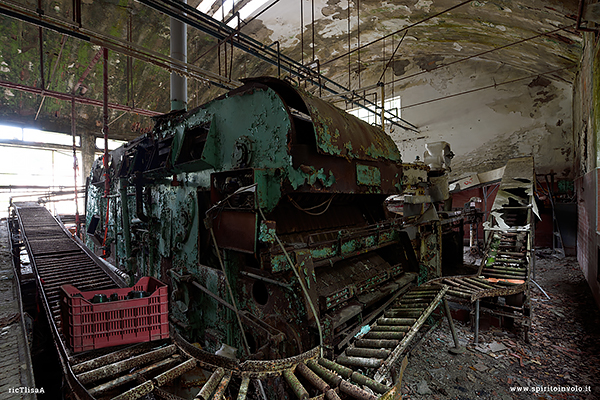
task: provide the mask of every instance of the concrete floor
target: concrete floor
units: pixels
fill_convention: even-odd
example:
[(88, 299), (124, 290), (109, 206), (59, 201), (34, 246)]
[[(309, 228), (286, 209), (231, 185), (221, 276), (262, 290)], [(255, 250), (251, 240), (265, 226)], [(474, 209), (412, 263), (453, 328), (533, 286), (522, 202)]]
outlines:
[(8, 240), (7, 224), (5, 220), (0, 222), (0, 366), (0, 399), (33, 399), (36, 395), (27, 393), (35, 390), (32, 367), (27, 340), (25, 336), (20, 307), (18, 284), (14, 272)]

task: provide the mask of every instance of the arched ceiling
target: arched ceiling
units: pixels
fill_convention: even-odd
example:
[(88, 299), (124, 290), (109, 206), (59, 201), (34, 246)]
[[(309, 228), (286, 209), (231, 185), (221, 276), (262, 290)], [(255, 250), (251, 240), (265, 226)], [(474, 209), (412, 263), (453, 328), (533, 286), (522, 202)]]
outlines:
[[(240, 78), (263, 75), (278, 75), (277, 67), (239, 48), (246, 38), (252, 42), (247, 48), (259, 48), (272, 55), (279, 45), (281, 58), (297, 63), (288, 68), (297, 71), (302, 63), (321, 73), (325, 90), (294, 76), (306, 89), (335, 103), (342, 108), (352, 107), (347, 100), (375, 102), (382, 92), (378, 83), (383, 83), (386, 97), (400, 95), (425, 86), (436, 90), (418, 90), (420, 95), (402, 99), (403, 118), (418, 129), (396, 130), (397, 140), (426, 131), (430, 121), (422, 116), (432, 102), (492, 88), (529, 91), (538, 86), (544, 88), (553, 85), (564, 89), (572, 84), (582, 52), (581, 34), (575, 28), (578, 16), (578, 0), (484, 1), (434, 0), (268, 0), (244, 21), (239, 36), (229, 36), (225, 45), (214, 37), (227, 37), (227, 28), (197, 12), (199, 6), (211, 15), (221, 22), (220, 0), (189, 0), (186, 16), (188, 21), (202, 21), (188, 29), (188, 72), (189, 108), (199, 105), (239, 84)], [(78, 131), (101, 133), (102, 108), (91, 104), (103, 100), (101, 45), (109, 48), (109, 101), (118, 105), (137, 108), (137, 114), (115, 109), (109, 113), (111, 138), (130, 140), (152, 124), (142, 111), (169, 112), (169, 73), (164, 67), (169, 65), (169, 12), (182, 15), (172, 0), (17, 0), (0, 0), (0, 80), (4, 90), (0, 95), (0, 123), (32, 124), (49, 130), (71, 132), (71, 103), (68, 98), (73, 93), (90, 104), (76, 103)], [(259, 0), (234, 0), (237, 12), (254, 3)], [(43, 83), (49, 97), (43, 103), (39, 92), (42, 86), (41, 65), (44, 72)], [(79, 22), (73, 4), (82, 4)], [(553, 94), (547, 93), (540, 101), (550, 101)], [(317, 82), (317, 77), (306, 72), (302, 73)], [(39, 26), (43, 26), (41, 51)], [(229, 24), (236, 27), (236, 16)], [(280, 75), (291, 75), (284, 69)]]

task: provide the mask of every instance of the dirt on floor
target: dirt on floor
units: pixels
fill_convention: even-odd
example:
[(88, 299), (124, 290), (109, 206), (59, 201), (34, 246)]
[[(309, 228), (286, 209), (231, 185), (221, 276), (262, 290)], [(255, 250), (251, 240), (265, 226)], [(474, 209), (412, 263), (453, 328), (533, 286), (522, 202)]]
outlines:
[(548, 250), (537, 250), (535, 280), (551, 299), (533, 284), (532, 291), (532, 326), (529, 336), (529, 343), (525, 343), (522, 329), (517, 324), (511, 329), (482, 325), (477, 346), (473, 344), (473, 333), (470, 321), (455, 321), (460, 343), (467, 348), (463, 354), (453, 355), (447, 350), (454, 345), (446, 318), (442, 321), (438, 328), (430, 330), (415, 349), (409, 355), (408, 364), (403, 377), (403, 399), (455, 399), (460, 400), (483, 399), (586, 399), (600, 399), (600, 313), (576, 259), (572, 257), (558, 259)]

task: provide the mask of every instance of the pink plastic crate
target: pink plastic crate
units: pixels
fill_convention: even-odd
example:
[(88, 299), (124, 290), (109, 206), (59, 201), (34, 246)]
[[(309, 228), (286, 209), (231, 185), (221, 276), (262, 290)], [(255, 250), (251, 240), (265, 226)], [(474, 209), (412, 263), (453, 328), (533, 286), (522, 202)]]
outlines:
[[(168, 289), (166, 285), (153, 277), (142, 277), (133, 287), (129, 288), (101, 290), (82, 292), (71, 285), (61, 285), (61, 311), (63, 331), (71, 348), (74, 352), (78, 352), (125, 344), (153, 341), (169, 337), (168, 314)], [(101, 303), (91, 303), (94, 295), (105, 295), (110, 298), (115, 292), (120, 300)], [(131, 291), (144, 291), (151, 294), (147, 297), (130, 299), (126, 298)]]

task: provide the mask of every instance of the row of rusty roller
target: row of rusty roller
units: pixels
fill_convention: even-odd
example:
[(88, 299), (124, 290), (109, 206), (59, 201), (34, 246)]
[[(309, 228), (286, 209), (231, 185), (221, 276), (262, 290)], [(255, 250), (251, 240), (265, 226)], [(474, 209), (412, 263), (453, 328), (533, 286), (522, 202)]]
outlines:
[(527, 246), (528, 232), (501, 232), (499, 233), (494, 233), (489, 248), (486, 261), (482, 266), (481, 274), (491, 278), (517, 280), (526, 280), (528, 276)]
[(383, 316), (377, 319), (370, 327), (368, 332), (352, 341), (340, 356), (336, 358), (337, 363), (349, 367), (358, 367), (369, 371), (381, 381), (391, 383), (392, 379), (389, 373), (392, 366), (406, 349), (418, 331), (442, 300), (448, 288), (444, 285), (414, 286), (405, 294), (394, 302), (383, 312)]
[[(72, 370), (91, 395), (97, 398), (137, 399), (151, 392), (160, 398), (182, 399), (162, 388), (196, 366), (210, 372), (210, 376), (196, 394), (194, 398), (204, 400), (225, 398), (225, 394), (239, 400), (246, 400), (252, 380), (255, 385), (267, 385), (275, 379), (279, 378), (276, 384), (282, 385), (298, 399), (329, 399), (352, 398), (362, 400), (375, 400), (390, 393), (392, 379), (373, 379), (389, 374), (389, 369), (404, 351), (424, 322), (441, 302), (448, 286), (431, 285), (414, 287), (393, 303), (372, 326), (370, 331), (362, 337), (354, 339), (341, 355), (334, 361), (325, 357), (320, 357), (318, 347), (291, 359), (264, 361), (248, 361), (238, 364), (236, 360), (230, 360), (207, 353), (181, 340), (180, 336), (174, 335), (175, 343), (168, 342), (156, 344), (146, 343), (78, 363), (72, 366)], [(122, 387), (132, 387), (121, 393)]]

